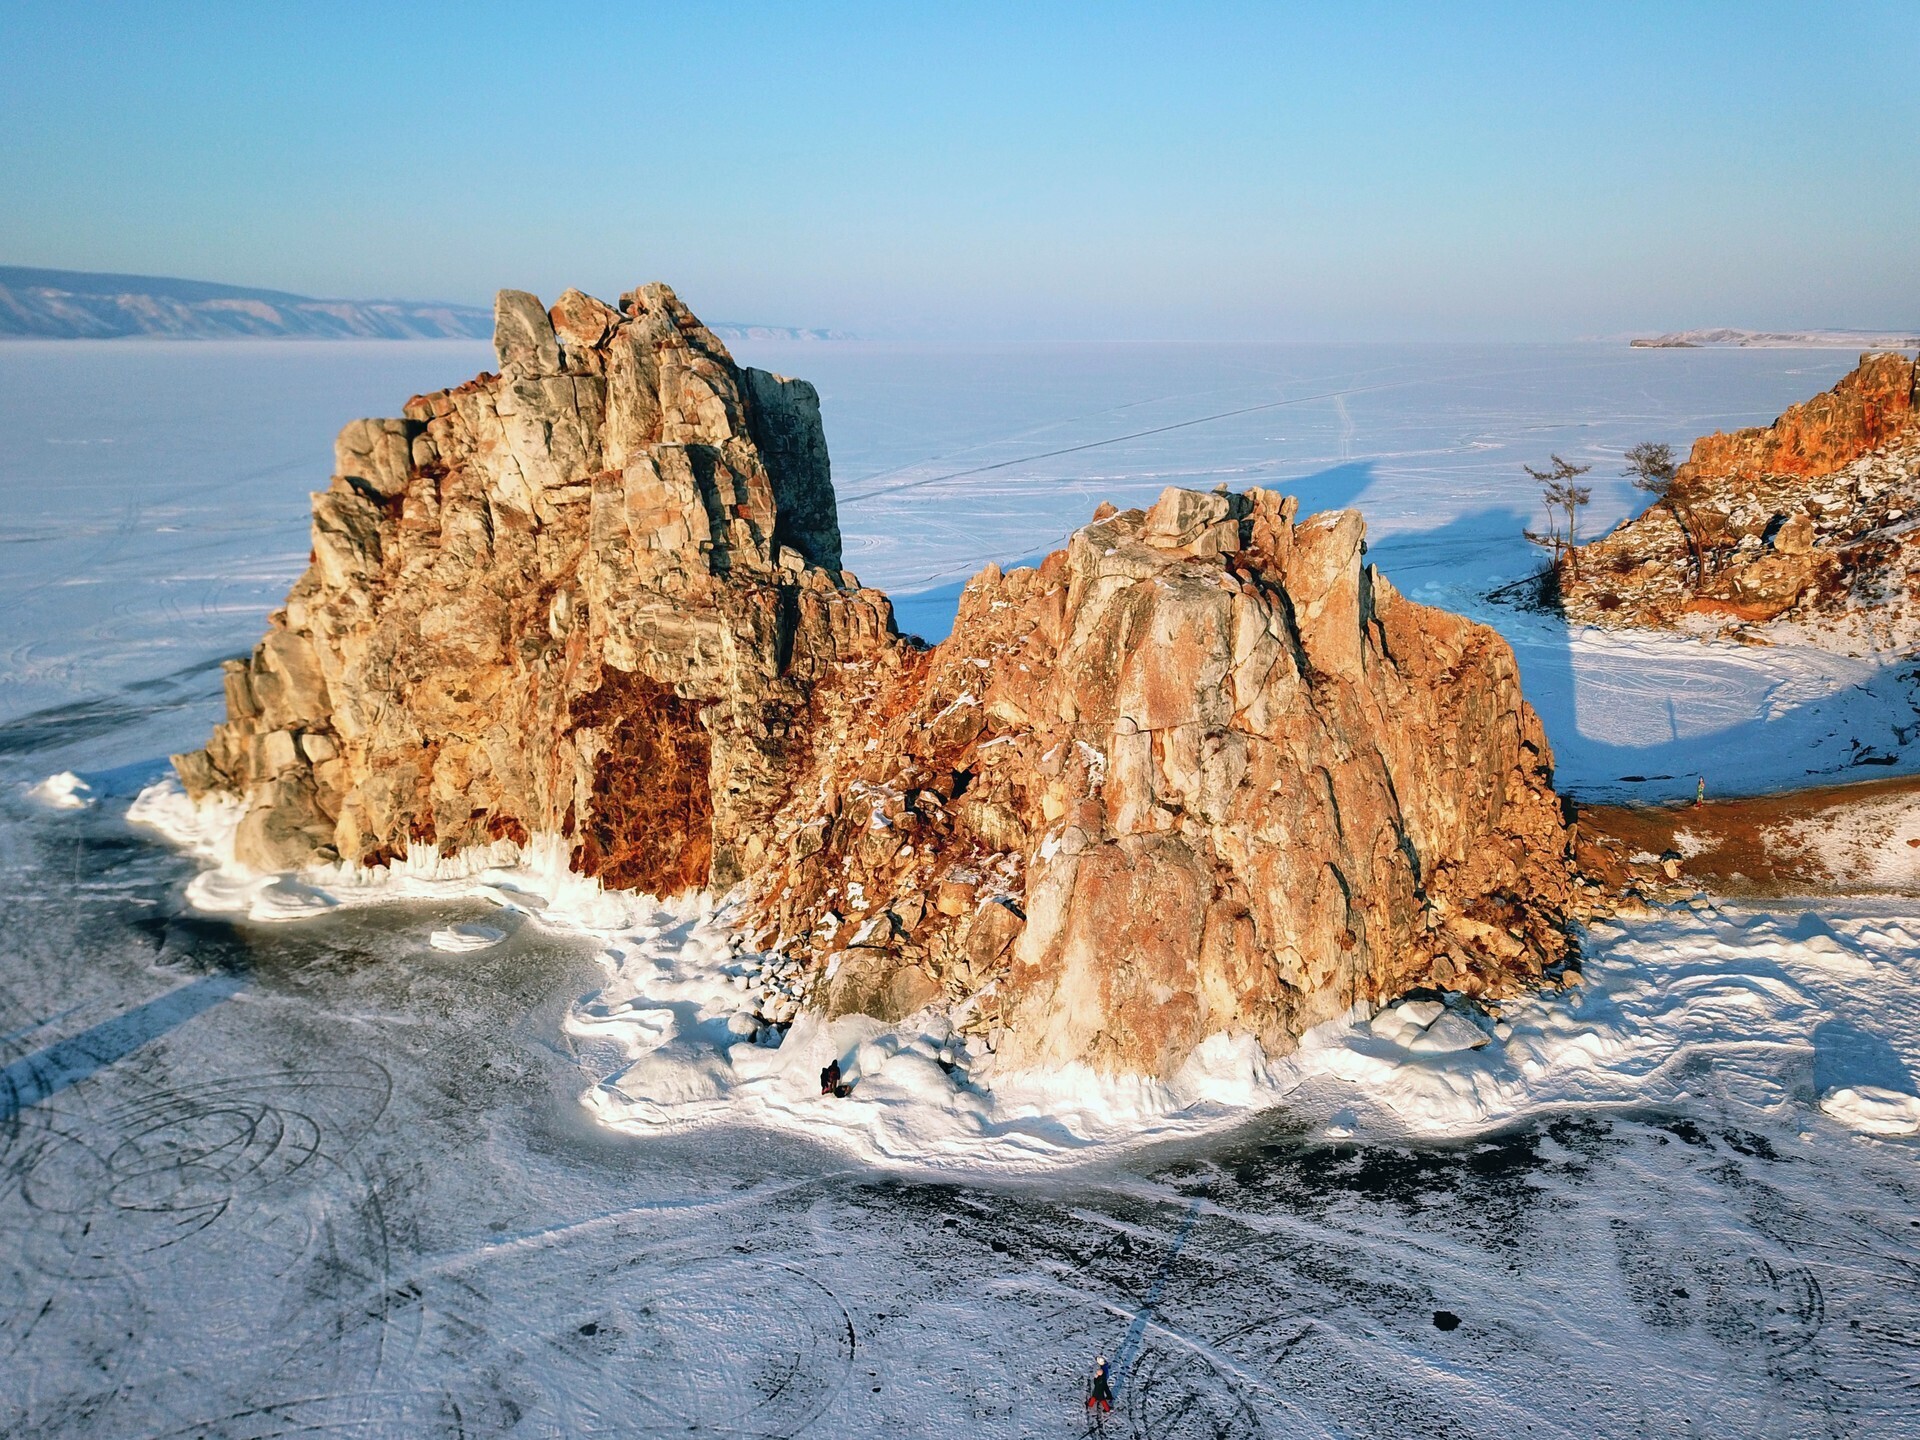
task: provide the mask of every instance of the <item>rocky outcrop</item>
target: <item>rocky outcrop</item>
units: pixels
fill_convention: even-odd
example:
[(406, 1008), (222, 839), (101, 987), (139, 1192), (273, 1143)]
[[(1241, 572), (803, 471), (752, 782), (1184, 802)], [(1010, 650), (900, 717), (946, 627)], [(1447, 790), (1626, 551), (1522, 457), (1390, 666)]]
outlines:
[(1572, 552), (1557, 569), (1562, 603), (1570, 619), (1607, 626), (1684, 627), (1712, 632), (1743, 631), (1778, 620), (1796, 625), (1801, 638), (1847, 650), (1909, 648), (1920, 635), (1920, 543), (1920, 376), (1913, 361), (1900, 354), (1869, 355), (1831, 390), (1789, 410), (1772, 425), (1699, 438), (1666, 497), (1604, 538)]
[(1487, 995), (1530, 984), (1565, 957), (1567, 916), (1581, 904), (1545, 737), (1521, 694), (1511, 649), (1488, 628), (1404, 600), (1363, 558), (1363, 523), (1350, 511), (1295, 521), (1294, 502), (1265, 491), (1205, 494), (1169, 489), (1149, 511), (1105, 512), (1037, 569), (984, 572), (966, 588), (952, 637), (880, 687), (852, 673), (816, 739), (816, 763), (779, 819), (766, 868), (748, 884), (756, 943), (802, 959), (818, 978), (814, 1004), (898, 1018), (932, 1001), (952, 1005), (1016, 1064), (1086, 1061), (1107, 1070), (1169, 1074), (1210, 1033), (1249, 1032), (1277, 1055), (1309, 1026), (1424, 984)]
[(1683, 489), (1770, 476), (1822, 477), (1911, 432), (1916, 421), (1915, 363), (1900, 353), (1862, 355), (1859, 366), (1829, 390), (1785, 411), (1772, 425), (1710, 435), (1697, 440), (1678, 478)]
[(840, 541), (817, 398), (807, 384), (740, 368), (664, 287), (646, 286), (613, 307), (571, 291), (551, 306), (505, 291), (497, 305), (498, 371), (341, 432), (332, 484), (313, 499), (313, 561), (251, 657), (227, 668), (228, 717), (205, 750), (175, 758), (188, 788), (244, 796), (238, 857), (271, 870), (336, 859), (374, 866), (411, 849), (560, 837), (576, 870), (656, 893), (738, 885), (745, 928), (821, 1009), (897, 1018), (938, 1003), (1018, 1063), (1088, 1062), (1108, 1070), (1169, 1074), (1211, 1033), (1248, 1033), (1279, 1054), (1308, 1026), (1426, 985), (1486, 996), (1530, 984), (1567, 958), (1566, 922), (1585, 908), (1541, 725), (1521, 697), (1513, 653), (1490, 629), (1404, 600), (1364, 559), (1364, 524), (1348, 511), (1298, 519), (1290, 498), (1168, 490), (1145, 512), (1107, 507), (1038, 569), (986, 570), (967, 587), (952, 638), (932, 650), (896, 635), (887, 601), (840, 570)]
[(228, 717), (205, 750), (175, 758), (189, 791), (230, 790), (247, 798), (238, 857), (268, 870), (336, 858), (374, 864), (421, 844), (445, 850), (548, 832), (566, 840), (576, 867), (618, 886), (660, 891), (734, 883), (757, 864), (766, 822), (787, 791), (814, 684), (840, 662), (892, 652), (890, 604), (843, 572), (818, 401), (810, 385), (739, 367), (666, 287), (636, 289), (615, 308), (571, 290), (549, 310), (524, 292), (502, 292), (495, 311), (499, 372), (408, 403), (402, 418), (356, 421), (340, 432), (331, 486), (313, 497), (313, 560), (249, 660), (227, 666)]

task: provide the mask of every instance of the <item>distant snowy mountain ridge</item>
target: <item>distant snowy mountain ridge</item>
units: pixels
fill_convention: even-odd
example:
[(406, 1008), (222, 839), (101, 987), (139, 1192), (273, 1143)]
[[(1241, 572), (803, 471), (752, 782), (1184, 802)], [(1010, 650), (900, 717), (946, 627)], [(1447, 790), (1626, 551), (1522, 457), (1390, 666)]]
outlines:
[(1817, 330), (1785, 332), (1764, 332), (1727, 328), (1690, 330), (1634, 339), (1629, 342), (1632, 348), (1691, 348), (1714, 347), (1767, 348), (1831, 348), (1875, 350), (1920, 348), (1920, 332)]
[[(319, 299), (292, 293), (173, 278), (0, 266), (0, 338), (87, 339), (142, 337), (189, 339), (254, 338), (353, 339), (490, 339), (494, 322), (492, 308), (439, 302)], [(831, 340), (849, 337), (832, 330), (721, 322), (708, 327), (723, 340)]]

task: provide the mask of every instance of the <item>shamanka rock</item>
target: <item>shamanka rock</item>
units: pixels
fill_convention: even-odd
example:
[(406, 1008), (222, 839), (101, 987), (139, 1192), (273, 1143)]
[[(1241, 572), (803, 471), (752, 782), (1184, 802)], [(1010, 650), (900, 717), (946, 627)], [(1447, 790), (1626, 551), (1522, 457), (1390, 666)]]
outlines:
[(930, 649), (895, 633), (887, 600), (845, 574), (817, 398), (806, 384), (739, 367), (664, 286), (643, 286), (612, 307), (570, 290), (551, 308), (507, 291), (497, 301), (498, 373), (408, 403), (403, 418), (354, 422), (340, 434), (333, 483), (314, 498), (314, 559), (249, 660), (228, 666), (228, 716), (205, 750), (175, 758), (189, 791), (243, 796), (239, 858), (271, 870), (336, 859), (376, 866), (410, 850), (557, 837), (577, 870), (650, 893), (736, 886), (748, 938), (804, 972), (812, 1005), (894, 1019), (940, 1004), (1018, 1063), (1088, 1062), (1107, 1071), (1170, 1074), (1214, 1032), (1249, 1033), (1280, 1054), (1309, 1026), (1427, 985), (1487, 996), (1526, 986), (1568, 958), (1567, 922), (1585, 912), (1549, 751), (1506, 644), (1490, 629), (1407, 601), (1364, 558), (1364, 525), (1350, 511), (1301, 518), (1281, 495), (1168, 490), (1146, 511), (1107, 507), (1038, 569), (984, 570), (966, 589), (952, 638)]

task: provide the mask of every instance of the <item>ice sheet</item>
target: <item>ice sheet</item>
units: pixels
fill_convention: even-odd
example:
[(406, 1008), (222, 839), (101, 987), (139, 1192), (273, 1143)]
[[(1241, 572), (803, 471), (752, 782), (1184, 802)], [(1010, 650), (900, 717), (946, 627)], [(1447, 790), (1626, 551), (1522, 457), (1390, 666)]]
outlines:
[[(309, 495), (328, 484), (334, 434), (351, 417), (394, 413), (410, 394), (465, 379), (493, 362), (489, 345), (471, 342), (20, 342), (0, 343), (0, 484), (7, 498), (0, 531), (0, 725), (56, 710), (73, 739), (104, 735), (129, 712), (127, 689), (191, 705), (199, 699), (171, 694), (173, 677), (249, 648), (307, 560)], [(133, 749), (107, 757), (96, 744), (86, 761), (93, 768), (141, 756)]]

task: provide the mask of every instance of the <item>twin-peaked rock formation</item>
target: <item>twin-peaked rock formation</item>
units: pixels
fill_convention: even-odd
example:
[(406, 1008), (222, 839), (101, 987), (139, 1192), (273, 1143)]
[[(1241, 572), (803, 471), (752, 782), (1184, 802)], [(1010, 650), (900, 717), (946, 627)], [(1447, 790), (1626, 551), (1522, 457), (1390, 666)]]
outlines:
[(357, 422), (342, 433), (334, 485), (315, 498), (315, 559), (251, 660), (229, 669), (229, 717), (206, 750), (177, 759), (189, 789), (245, 796), (240, 858), (274, 869), (335, 857), (374, 865), (412, 846), (561, 835), (578, 869), (652, 892), (741, 883), (743, 929), (811, 969), (814, 1004), (899, 1018), (930, 1003), (1002, 1032), (1015, 1059), (1168, 1074), (1210, 1033), (1248, 1032), (1279, 1053), (1308, 1025), (1423, 984), (1487, 993), (1523, 985), (1561, 957), (1576, 890), (1546, 744), (1506, 645), (1487, 628), (1405, 601), (1363, 560), (1362, 523), (1348, 512), (1303, 520), (1279, 495), (1167, 491), (1149, 511), (1102, 512), (1038, 570), (985, 571), (967, 588), (952, 638), (931, 650), (895, 634), (887, 601), (844, 574), (816, 397), (807, 385), (740, 368), (664, 287), (646, 286), (614, 309), (571, 291), (549, 312), (512, 291), (499, 299), (500, 374), (409, 403), (406, 420)]

